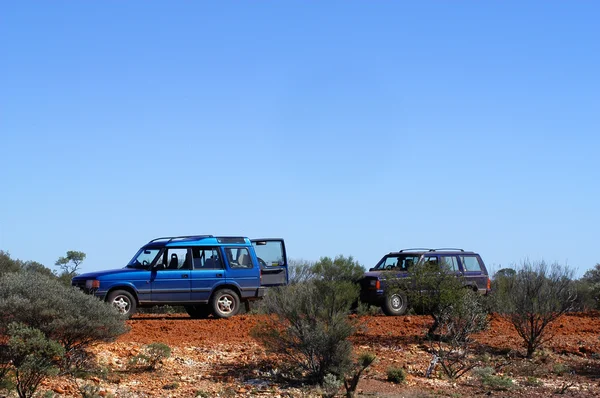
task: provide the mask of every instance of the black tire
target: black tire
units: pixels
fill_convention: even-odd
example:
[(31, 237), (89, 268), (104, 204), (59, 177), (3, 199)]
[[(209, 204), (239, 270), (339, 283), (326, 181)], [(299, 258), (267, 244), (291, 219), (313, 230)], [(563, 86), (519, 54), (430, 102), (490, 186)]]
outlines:
[(231, 317), (235, 315), (239, 312), (240, 306), (240, 301), (239, 297), (236, 292), (229, 289), (222, 289), (215, 292), (211, 298), (210, 307), (214, 316), (217, 318), (227, 318)]
[(381, 307), (384, 313), (389, 316), (396, 316), (405, 314), (407, 310), (408, 304), (406, 295), (402, 292), (397, 292), (386, 295), (384, 303)]
[(107, 298), (107, 302), (115, 307), (121, 314), (127, 318), (131, 318), (131, 316), (135, 314), (137, 305), (136, 299), (134, 297), (131, 293), (125, 290), (115, 290), (110, 292)]
[(210, 314), (210, 307), (206, 304), (201, 304), (199, 305), (188, 305), (184, 306), (185, 309), (192, 319), (207, 319)]

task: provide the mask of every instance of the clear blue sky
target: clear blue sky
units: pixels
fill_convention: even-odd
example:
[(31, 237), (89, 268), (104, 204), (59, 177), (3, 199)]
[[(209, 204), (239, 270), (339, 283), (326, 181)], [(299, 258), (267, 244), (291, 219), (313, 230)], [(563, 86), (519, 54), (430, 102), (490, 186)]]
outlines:
[(316, 261), (320, 256), (351, 255), (369, 267), (385, 253), (407, 247), (459, 247), (480, 252), (490, 267), (510, 266), (527, 258), (571, 265), (579, 275), (600, 261), (598, 250), (600, 217), (600, 72), (600, 5), (593, 1), (472, 1), (337, 1), (255, 1), (251, 2), (137, 1), (6, 1), (0, 7), (0, 248), (23, 260), (35, 260), (50, 266), (69, 249), (87, 252), (83, 271), (123, 266), (143, 243), (160, 235), (217, 234), (286, 238), (290, 257)]

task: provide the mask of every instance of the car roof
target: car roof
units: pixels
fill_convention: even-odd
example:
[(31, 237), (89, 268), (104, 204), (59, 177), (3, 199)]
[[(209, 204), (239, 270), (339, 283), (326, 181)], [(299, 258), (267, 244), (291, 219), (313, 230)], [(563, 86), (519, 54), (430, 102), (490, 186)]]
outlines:
[(434, 254), (451, 255), (455, 255), (459, 254), (462, 255), (466, 254), (473, 255), (477, 255), (479, 254), (472, 251), (466, 251), (462, 249), (456, 248), (439, 248), (435, 249), (427, 248), (411, 248), (407, 249), (403, 249), (397, 252), (391, 252), (387, 255), (406, 255), (415, 254), (420, 255), (428, 253)]
[(190, 246), (215, 246), (232, 245), (236, 246), (243, 245), (251, 245), (251, 241), (247, 237), (237, 236), (218, 236), (216, 237), (212, 235), (191, 235), (189, 236), (184, 236), (164, 237), (156, 238), (147, 243), (144, 247), (167, 247)]

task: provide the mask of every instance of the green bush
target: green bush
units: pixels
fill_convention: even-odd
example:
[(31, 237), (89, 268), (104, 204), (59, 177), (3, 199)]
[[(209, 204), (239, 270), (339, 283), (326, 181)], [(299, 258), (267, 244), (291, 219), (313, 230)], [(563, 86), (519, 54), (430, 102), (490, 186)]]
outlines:
[(167, 344), (155, 342), (145, 346), (144, 347), (141, 353), (131, 358), (129, 362), (130, 367), (135, 368), (141, 368), (149, 370), (155, 370), (159, 368), (163, 360), (170, 357), (171, 353), (171, 349)]
[(322, 384), (325, 376), (328, 372), (341, 380), (352, 365), (351, 357), (352, 347), (348, 338), (355, 332), (355, 327), (348, 319), (348, 310), (358, 294), (357, 286), (349, 282), (334, 282), (321, 280), (271, 289), (263, 304), (266, 312), (274, 315), (267, 322), (260, 324), (252, 330), (252, 335), (271, 351), (281, 354), (288, 360), (288, 364), (304, 373), (308, 382)]
[(329, 282), (333, 282), (337, 281), (356, 282), (363, 276), (365, 269), (351, 256), (346, 257), (342, 255), (338, 255), (333, 260), (329, 257), (321, 257), (319, 261), (314, 264), (312, 268), (312, 272), (317, 279)]
[(394, 383), (398, 384), (403, 383), (406, 379), (406, 373), (403, 368), (397, 367), (391, 367), (387, 369), (387, 380)]
[(59, 343), (48, 339), (41, 331), (22, 324), (13, 322), (7, 326), (7, 333), (9, 337), (8, 346), (8, 354), (15, 377), (16, 383), (16, 389), (20, 398), (32, 397), (43, 379), (49, 376), (54, 375), (59, 371), (55, 364), (64, 354), (64, 350)]
[(553, 336), (548, 333), (548, 326), (554, 322), (573, 307), (576, 296), (572, 281), (573, 270), (555, 263), (549, 265), (542, 261), (535, 263), (525, 262), (514, 274), (503, 277), (502, 282), (494, 293), (494, 297), (497, 302), (496, 307), (502, 316), (511, 322), (517, 332), (524, 342), (527, 348), (526, 358), (531, 358), (536, 349)]
[(4, 274), (0, 279), (0, 333), (4, 333), (9, 323), (18, 322), (37, 329), (43, 332), (47, 338), (57, 341), (64, 347), (68, 355), (95, 342), (111, 341), (128, 330), (124, 320), (113, 307), (75, 288), (63, 286), (55, 279), (36, 272), (17, 272)]
[(514, 385), (513, 380), (508, 377), (494, 374), (495, 372), (493, 368), (489, 367), (484, 367), (482, 368), (476, 368), (473, 372), (475, 377), (479, 379), (482, 385), (493, 390), (497, 390), (504, 391), (511, 389)]

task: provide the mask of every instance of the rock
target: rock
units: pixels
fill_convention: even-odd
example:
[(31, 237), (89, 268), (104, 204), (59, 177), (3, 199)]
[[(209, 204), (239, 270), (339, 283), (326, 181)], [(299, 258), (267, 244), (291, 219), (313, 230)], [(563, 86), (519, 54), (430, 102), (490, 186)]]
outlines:
[(239, 393), (243, 394), (248, 392), (247, 389), (246, 389), (242, 387), (238, 389), (237, 392), (238, 393)]
[(58, 394), (65, 394), (65, 390), (63, 388), (59, 387), (55, 387), (54, 389), (53, 387), (53, 391)]

